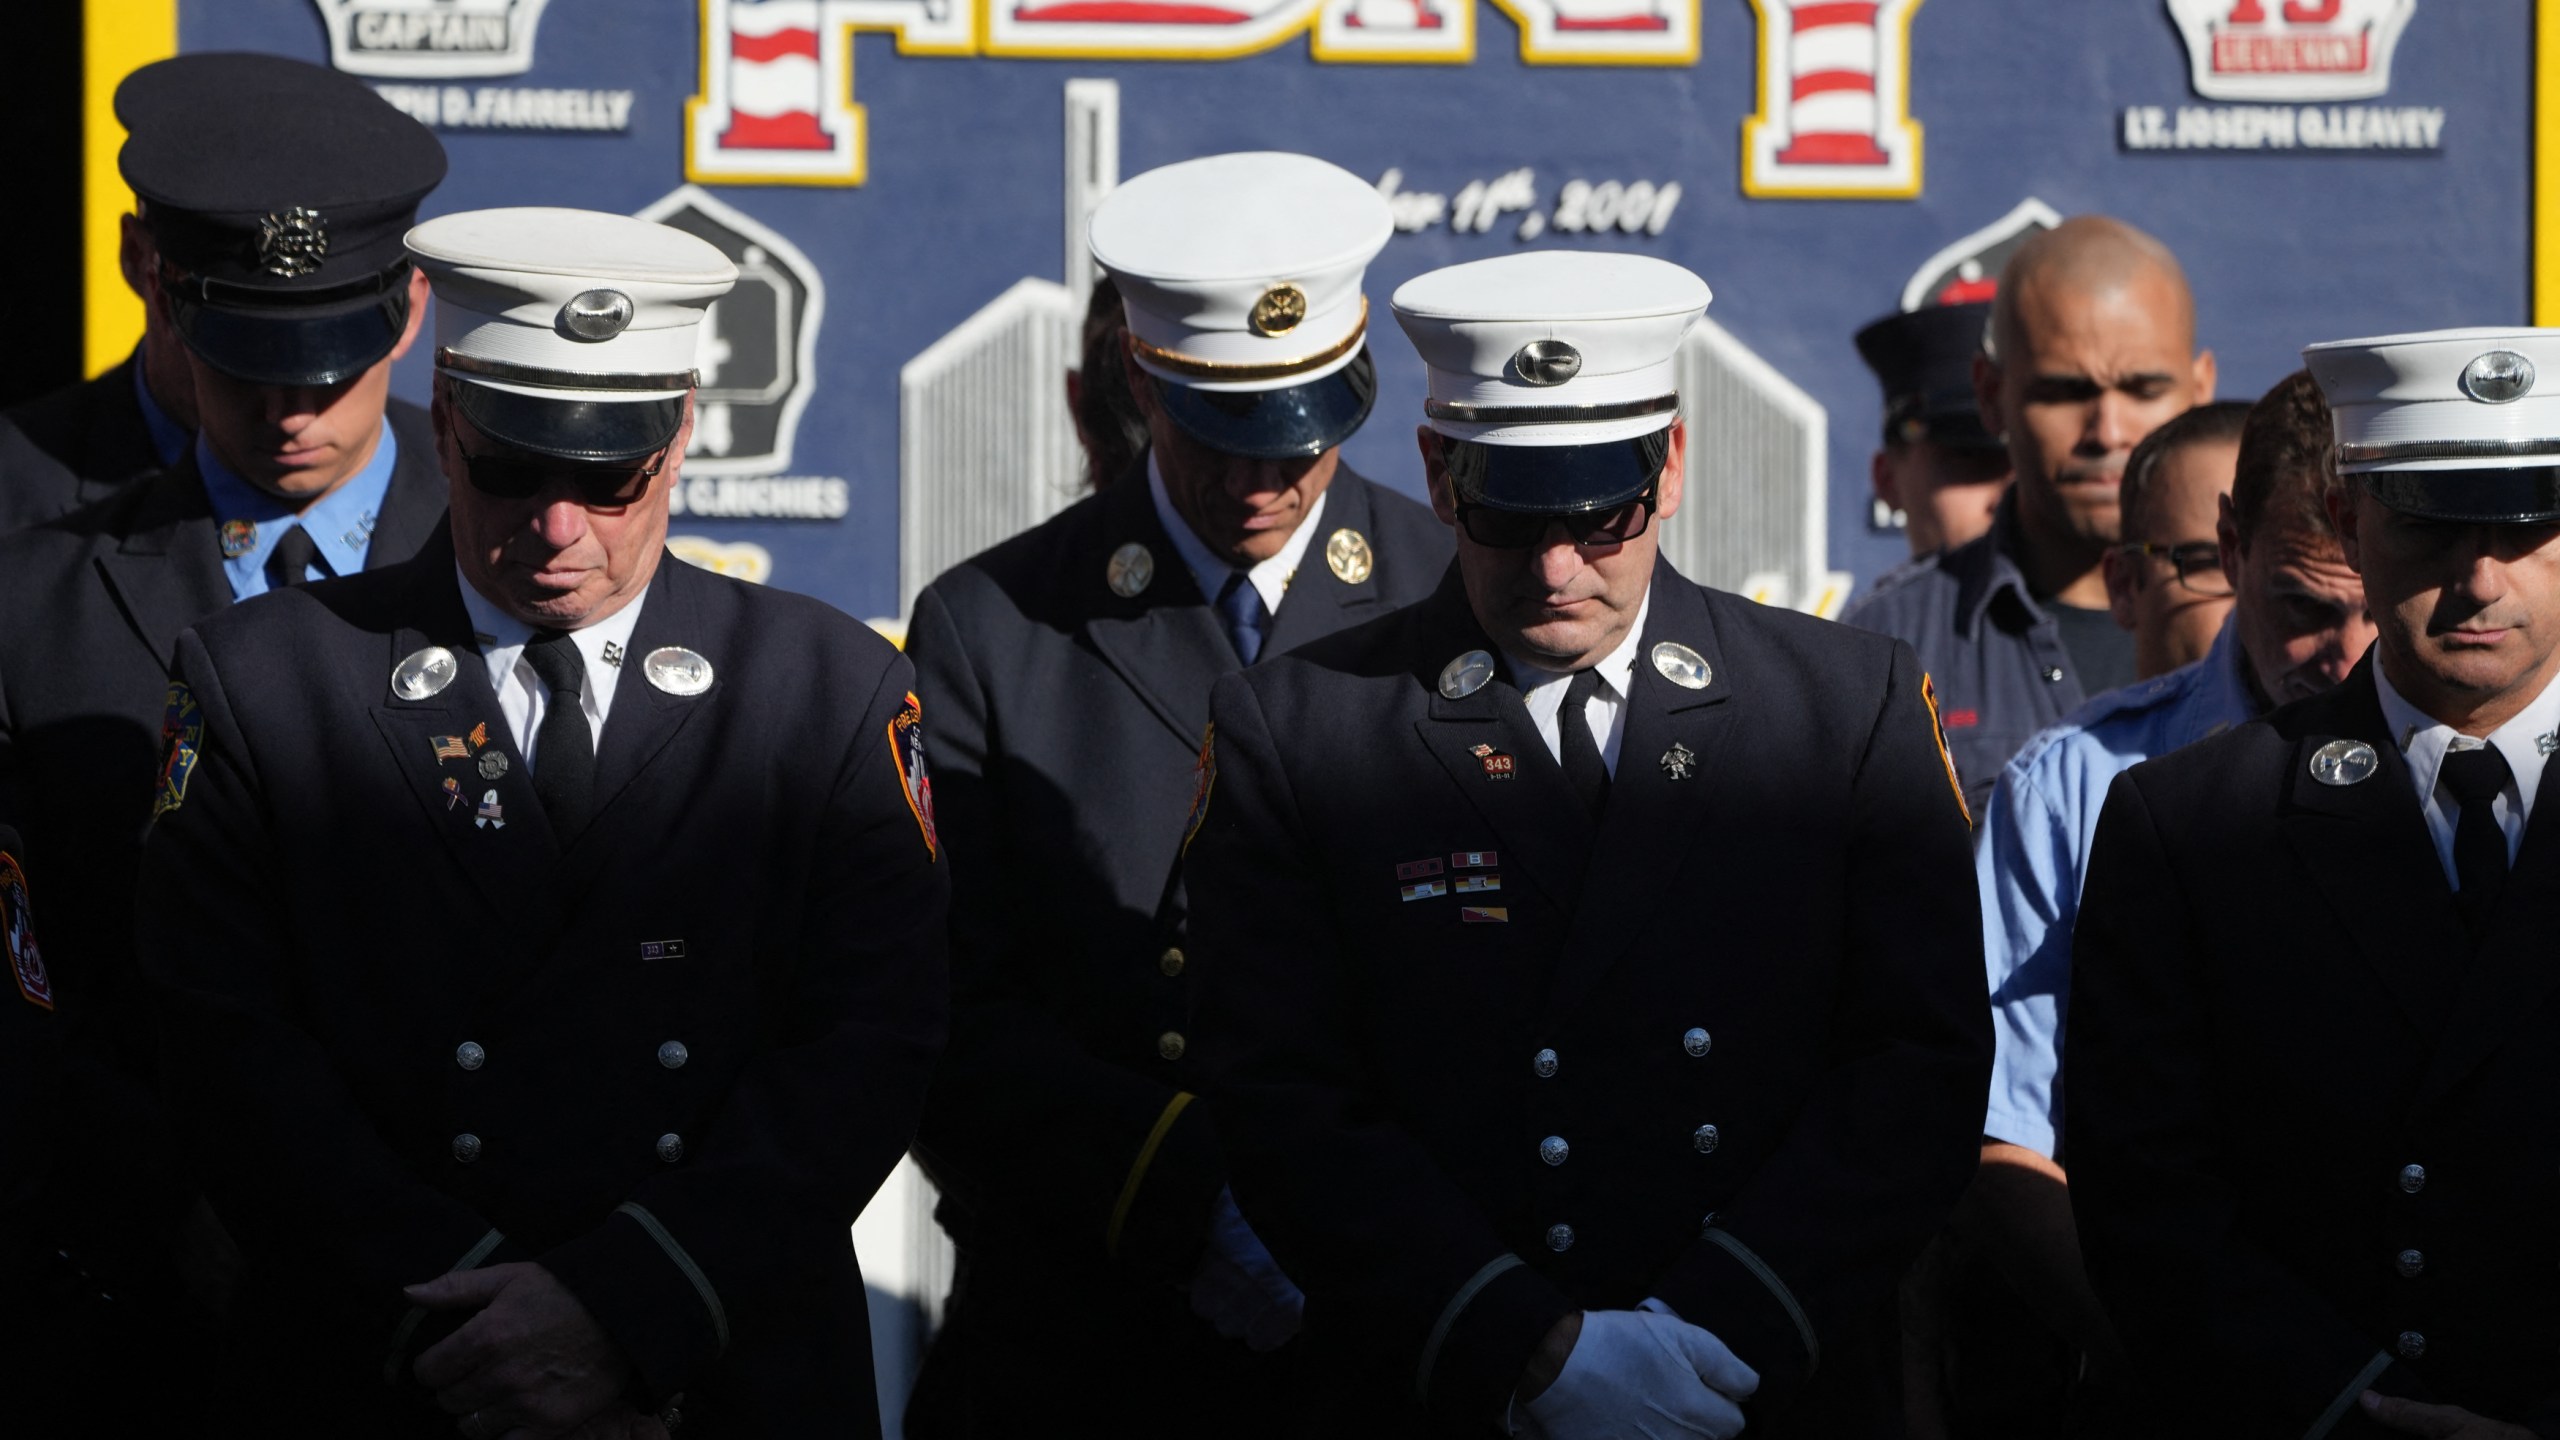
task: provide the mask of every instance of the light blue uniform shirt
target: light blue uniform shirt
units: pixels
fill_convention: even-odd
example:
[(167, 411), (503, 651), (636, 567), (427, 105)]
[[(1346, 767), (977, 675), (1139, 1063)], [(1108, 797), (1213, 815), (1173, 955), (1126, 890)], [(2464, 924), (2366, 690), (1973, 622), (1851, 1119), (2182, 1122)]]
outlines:
[(235, 601), (244, 601), (268, 590), (265, 566), (281, 536), (298, 524), (309, 533), (318, 549), (318, 562), (306, 570), (312, 581), (361, 572), (397, 459), (397, 440), (391, 425), (383, 423), (373, 457), (359, 472), (297, 516), (290, 503), (256, 487), (227, 468), (200, 435), (195, 443), (195, 458), (207, 492), (219, 536), (225, 537), (228, 552), (233, 521), (250, 526), (245, 549), (225, 556), (225, 571)]
[(2258, 710), (2231, 623), (2228, 619), (2206, 657), (2178, 670), (2098, 696), (2033, 738), (2003, 769), (1984, 813), (1976, 853), (1996, 1054), (1983, 1134), (2053, 1157), (2060, 1124), (2060, 1037), (2067, 1012), (2074, 924), (2101, 809), (2113, 779), (2136, 764), (2256, 717)]

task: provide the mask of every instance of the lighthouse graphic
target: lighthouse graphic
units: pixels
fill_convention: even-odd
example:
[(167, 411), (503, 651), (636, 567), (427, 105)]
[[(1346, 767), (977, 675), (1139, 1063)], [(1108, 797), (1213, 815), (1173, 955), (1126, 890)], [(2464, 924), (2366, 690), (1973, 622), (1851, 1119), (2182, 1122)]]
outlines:
[(1754, 198), (1909, 198), (1921, 188), (1922, 129), (1908, 114), (1908, 30), (1919, 0), (1753, 0), (1760, 17), (1760, 101), (1758, 111), (1745, 122), (1742, 186)]

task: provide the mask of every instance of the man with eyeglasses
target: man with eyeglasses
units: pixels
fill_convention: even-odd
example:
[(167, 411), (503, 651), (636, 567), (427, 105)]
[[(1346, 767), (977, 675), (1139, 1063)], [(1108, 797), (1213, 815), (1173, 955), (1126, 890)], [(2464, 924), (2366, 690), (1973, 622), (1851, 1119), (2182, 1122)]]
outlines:
[(1201, 157), (1152, 170), (1115, 189), (1092, 217), (1089, 248), (1120, 296), (1086, 373), (1087, 399), (1114, 385), (1145, 435), (1124, 475), (1093, 477), (1100, 492), (939, 576), (917, 597), (907, 643), (935, 729), (943, 828), (955, 856), (953, 1033), (915, 1144), (944, 1197), (938, 1214), (959, 1246), (958, 1279), (905, 1417), (915, 1440), (1009, 1437), (1054, 1428), (1062, 1395), (1086, 1425), (1129, 1440), (1297, 1434), (1300, 1292), (1235, 1210), (1216, 1120), (1198, 1098), (1184, 1015), (1192, 975), (1183, 889), (1171, 883), (1214, 681), (1425, 596), (1449, 563), (1449, 540), (1427, 510), (1342, 464), (1340, 448), (1368, 418), (1377, 391), (1363, 276), (1394, 227), (1373, 184), (1310, 155), (1255, 152)]
[(424, 413), (387, 400), (391, 367), (418, 332), (425, 288), (399, 241), (447, 165), (435, 136), (358, 81), (303, 62), (247, 53), (184, 56), (139, 69), (116, 89), (115, 111), (130, 133), (117, 161), (140, 203), (146, 302), (177, 343), (197, 426), (176, 464), (80, 509), (0, 540), (0, 603), (15, 620), (0, 630), (0, 818), (23, 831), (29, 884), (44, 900), (46, 959), (57, 981), (72, 1071), (62, 1235), (108, 1322), (94, 1350), (96, 1394), (107, 1415), (169, 1395), (171, 1386), (131, 1384), (157, 1358), (199, 1353), (204, 1342), (149, 1318), (196, 1316), (223, 1303), (228, 1247), (192, 1200), (148, 1090), (156, 1046), (133, 973), (134, 882), (164, 730), (167, 669), (180, 630), (267, 590), (408, 559), (430, 535), (444, 506)]
[(2204, 657), (2232, 607), (2232, 587), (2221, 571), (2216, 529), (2224, 499), (2232, 492), (2239, 445), (2252, 406), (2245, 402), (2214, 402), (2186, 412), (2151, 432), (2128, 458), (2120, 490), (2123, 540), (2106, 553), (2104, 575), (2113, 620), (2132, 635), (2136, 679), (2151, 679)]
[(2332, 410), (2338, 472), (2325, 509), (2375, 623), (2376, 643), (2336, 687), (2117, 776), (2104, 802), (2074, 941), (2062, 1132), (2089, 1275), (2147, 1386), (2218, 1434), (2521, 1440), (2560, 1433), (2560, 1247), (2549, 1219), (2560, 1196), (2560, 986), (2551, 937), (2560, 925), (2560, 825), (2541, 791), (2560, 733), (2560, 330), (2483, 327), (2315, 344), (2303, 356)]
[(2177, 259), (2159, 240), (2117, 220), (2090, 214), (2028, 238), (2008, 259), (1994, 301), (1991, 342), (1972, 365), (1983, 422), (2006, 440), (2015, 478), (1986, 534), (1941, 556), (1933, 568), (1862, 598), (1843, 615), (1848, 623), (1900, 638), (1912, 645), (1939, 692), (1948, 739), (1971, 809), (1979, 814), (2004, 763), (2037, 731), (2064, 718), (2087, 698), (2135, 679), (2133, 643), (2109, 614), (2102, 560), (2121, 535), (2117, 487), (2130, 452), (2152, 429), (2212, 397), (2216, 360), (2196, 347), (2194, 301)]
[(1430, 599), (1219, 684), (1186, 863), (1199, 953), (1193, 1028), (1245, 1215), (1308, 1294), (1307, 1336), (1333, 1408), (1326, 1433), (1385, 1436), (1492, 1426), (1556, 1440), (1649, 1433), (1876, 1434), (1898, 1404), (1892, 1367), (1839, 1342), (1890, 1313), (1894, 1283), (1970, 1176), (1989, 1045), (1966, 827), (1923, 677), (1906, 645), (1697, 587), (1659, 556), (1657, 523), (1678, 514), (1687, 477), (1673, 356), (1710, 297), (1698, 276), (1649, 256), (1535, 251), (1433, 271), (1398, 289), (1394, 309), (1430, 373), (1421, 445), (1436, 513), (1457, 531), (1458, 564)]
[[(1979, 1178), (1958, 1213), (1957, 1234), (2013, 1287), (2019, 1300), (2070, 1352), (2057, 1367), (2068, 1379), (2047, 1402), (2122, 1412), (2133, 1392), (2120, 1349), (2081, 1268), (2061, 1147), (2063, 1035), (2070, 1007), (2072, 942), (2102, 805), (2116, 776), (2153, 756), (2166, 754), (2339, 683), (2364, 653), (2376, 634), (2363, 595), (2322, 504), (2334, 476), (2331, 417), (2309, 373), (2296, 373), (2244, 409), (2232, 494), (2218, 501), (2215, 571), (2199, 587), (2232, 597), (2207, 655), (2164, 676), (2102, 696), (2032, 740), (2004, 770), (1980, 826), (1977, 862), (1997, 1047)], [(2060, 1411), (1993, 1411), (1993, 1392), (1978, 1384), (1958, 1410), (1978, 1421), (2040, 1429), (2063, 1423)], [(2147, 523), (2167, 459), (2147, 467), (2139, 450), (2128, 470), (2129, 526)], [(2210, 434), (2205, 411), (2174, 420), (2144, 443), (2175, 445), (2179, 429)], [(2177, 583), (2156, 570), (2148, 583), (2157, 590)], [(2023, 1390), (2009, 1403), (2041, 1403)], [(2094, 1387), (2075, 1403), (2067, 1392)]]
[(246, 1260), (232, 1358), (264, 1433), (660, 1438), (681, 1424), (744, 1437), (870, 1432), (878, 1414), (851, 1222), (902, 1155), (941, 1036), (945, 881), (911, 667), (877, 634), (820, 604), (675, 562), (663, 543), (693, 414), (699, 325), (737, 271), (699, 238), (633, 218), (557, 208), (452, 213), (416, 227), (407, 246), (436, 284), (435, 422), (452, 521), (412, 562), (254, 601), (182, 634), (169, 703), (171, 737), (146, 858), (139, 944), (161, 1015), (170, 1107)]

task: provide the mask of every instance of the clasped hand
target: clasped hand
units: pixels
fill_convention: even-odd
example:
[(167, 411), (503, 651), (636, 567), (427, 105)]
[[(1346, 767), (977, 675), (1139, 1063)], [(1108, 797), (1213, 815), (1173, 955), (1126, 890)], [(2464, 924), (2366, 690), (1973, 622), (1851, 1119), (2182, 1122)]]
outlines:
[(461, 1417), (456, 1427), (467, 1440), (665, 1440), (666, 1433), (654, 1418), (640, 1414), (624, 1400), (634, 1368), (575, 1294), (538, 1263), (512, 1263), (447, 1274), (403, 1290), (412, 1302), (430, 1310), (477, 1311), (455, 1332), (417, 1357), (412, 1371), (446, 1413)]
[[(1515, 1400), (1511, 1408), (1513, 1434), (1536, 1440), (1682, 1440), (1686, 1437), (1731, 1440), (1746, 1423), (1737, 1403), (1755, 1393), (1760, 1378), (1711, 1333), (1671, 1315), (1644, 1311), (1589, 1311), (1562, 1321), (1549, 1343), (1571, 1346), (1552, 1382)], [(1578, 1320), (1578, 1336), (1568, 1328)]]

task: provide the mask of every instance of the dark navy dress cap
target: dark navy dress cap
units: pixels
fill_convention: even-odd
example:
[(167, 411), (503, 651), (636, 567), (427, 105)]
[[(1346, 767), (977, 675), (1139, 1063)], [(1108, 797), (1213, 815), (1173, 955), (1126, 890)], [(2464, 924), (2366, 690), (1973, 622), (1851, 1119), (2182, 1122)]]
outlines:
[(1884, 438), (1890, 443), (1923, 440), (1954, 448), (1997, 449), (2002, 442), (1982, 425), (1972, 381), (1972, 362), (1981, 344), (1993, 307), (1990, 301), (1930, 306), (1881, 318), (1861, 329), (1854, 338), (1861, 357), (1878, 378), (1885, 396)]

